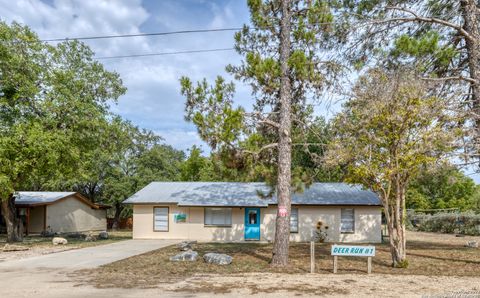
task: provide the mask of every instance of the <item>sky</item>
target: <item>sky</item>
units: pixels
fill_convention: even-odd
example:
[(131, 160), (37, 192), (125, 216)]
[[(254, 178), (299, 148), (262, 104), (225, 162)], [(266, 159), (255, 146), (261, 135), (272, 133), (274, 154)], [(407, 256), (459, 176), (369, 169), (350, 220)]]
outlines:
[[(186, 30), (240, 27), (249, 21), (249, 16), (246, 1), (232, 0), (207, 1), (203, 0), (165, 0), (161, 1), (119, 0), (112, 1), (96, 0), (52, 0), (48, 1), (32, 0), (0, 0), (0, 18), (9, 23), (14, 21), (27, 25), (37, 33), (40, 39), (145, 33)], [(212, 82), (219, 74), (231, 79), (225, 72), (225, 65), (230, 64), (240, 64), (241, 58), (235, 51), (217, 52), (101, 60), (107, 69), (118, 72), (128, 90), (111, 109), (115, 113), (143, 128), (150, 129), (164, 138), (164, 142), (184, 151), (196, 143), (208, 152), (208, 147), (202, 143), (197, 134), (194, 125), (184, 120), (184, 106), (185, 100), (180, 94), (179, 78), (186, 75), (195, 81), (205, 78)], [(97, 57), (221, 48), (233, 48), (233, 31), (146, 37), (122, 38), (85, 41), (92, 49)], [(251, 104), (249, 88), (240, 84), (237, 88), (236, 104), (247, 106)]]
[[(246, 1), (240, 0), (55, 0), (0, 0), (0, 19), (9, 23), (13, 21), (27, 25), (39, 35), (40, 39), (46, 39), (161, 32), (172, 31), (237, 27), (249, 22), (249, 14)], [(107, 69), (118, 72), (128, 90), (111, 108), (113, 112), (141, 127), (151, 130), (162, 137), (166, 143), (180, 150), (186, 150), (193, 145), (199, 146), (208, 154), (209, 148), (200, 140), (194, 125), (184, 120), (184, 108), (185, 98), (181, 97), (179, 79), (185, 75), (196, 81), (205, 78), (211, 82), (219, 75), (232, 79), (225, 71), (225, 66), (229, 64), (239, 65), (241, 58), (235, 51), (217, 52), (100, 60)], [(224, 48), (233, 48), (233, 31), (145, 37), (119, 38), (83, 41), (89, 45), (98, 57)], [(252, 103), (249, 87), (236, 82), (236, 94), (235, 103), (248, 108)], [(339, 103), (334, 106), (318, 106), (316, 113), (328, 117), (340, 108)], [(480, 174), (472, 175), (472, 170), (465, 170), (479, 184)]]

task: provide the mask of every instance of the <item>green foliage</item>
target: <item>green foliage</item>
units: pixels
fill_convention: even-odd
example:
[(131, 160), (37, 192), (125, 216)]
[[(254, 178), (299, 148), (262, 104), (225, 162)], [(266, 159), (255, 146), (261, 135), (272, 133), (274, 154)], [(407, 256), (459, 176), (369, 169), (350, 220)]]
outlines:
[[(234, 178), (244, 181), (266, 181), (273, 185), (277, 177), (277, 152), (275, 146), (279, 138), (277, 125), (279, 118), (279, 95), (281, 76), (279, 54), (280, 42), (280, 1), (249, 0), (249, 5), (252, 26), (246, 26), (235, 34), (235, 48), (244, 58), (240, 65), (228, 65), (226, 69), (235, 79), (250, 85), (255, 102), (252, 111), (248, 112), (243, 107), (234, 107), (234, 85), (220, 77), (210, 86), (204, 79), (195, 85), (187, 78), (181, 78), (182, 95), (186, 97), (186, 120), (194, 122), (201, 137), (213, 149), (211, 166), (226, 175), (226, 179)], [(306, 131), (315, 129), (315, 123), (309, 118), (313, 112), (311, 106), (306, 102), (316, 100), (323, 91), (336, 83), (336, 77), (341, 70), (339, 64), (325, 57), (326, 50), (330, 47), (331, 26), (327, 24), (334, 20), (328, 1), (292, 1), (291, 6), (291, 53), (287, 60), (291, 81), (292, 117), (292, 143), (307, 143), (306, 139), (320, 140)], [(322, 176), (318, 170), (314, 170), (313, 156), (308, 157), (308, 153), (321, 154), (322, 150), (312, 149), (316, 145), (312, 143), (306, 147), (294, 146), (294, 150), (298, 164), (294, 166), (293, 179), (295, 187), (299, 188)], [(217, 162), (224, 163), (221, 167)]]
[[(419, 172), (418, 177), (411, 182), (407, 196), (407, 208), (418, 209), (434, 209), (457, 208), (461, 210), (471, 210), (477, 207), (480, 192), (480, 188), (476, 185), (474, 181), (453, 165), (447, 164), (442, 164), (435, 167), (424, 168)], [(422, 197), (421, 204), (418, 203)]]
[(0, 21), (0, 89), (0, 198), (5, 199), (16, 190), (48, 188), (76, 176), (83, 159), (95, 149), (98, 138), (102, 133), (102, 129), (108, 121), (108, 102), (114, 102), (125, 90), (118, 74), (105, 70), (101, 64), (93, 60), (93, 52), (86, 46), (76, 41), (68, 41), (52, 46), (40, 42), (37, 36), (26, 27), (15, 23), (10, 26)]
[(417, 230), (426, 232), (451, 233), (476, 236), (480, 236), (480, 215), (472, 212), (465, 212), (461, 213), (438, 213), (433, 215), (420, 213), (409, 214), (409, 220), (413, 223)]
[[(448, 112), (449, 108), (446, 100), (428, 95), (426, 85), (407, 72), (398, 72), (390, 73), (375, 68), (365, 76), (360, 78), (354, 90), (354, 96), (344, 105), (344, 111), (335, 118), (334, 123), (336, 134), (327, 156), (327, 161), (331, 164), (337, 165), (342, 163), (347, 165), (347, 179), (352, 182), (361, 183), (383, 195), (388, 194), (388, 190), (394, 190), (397, 181), (403, 185), (407, 185), (409, 181), (417, 175), (422, 166), (431, 164), (446, 153), (454, 149), (454, 141), (460, 132), (450, 125), (453, 120)], [(396, 199), (388, 196), (385, 200)]]

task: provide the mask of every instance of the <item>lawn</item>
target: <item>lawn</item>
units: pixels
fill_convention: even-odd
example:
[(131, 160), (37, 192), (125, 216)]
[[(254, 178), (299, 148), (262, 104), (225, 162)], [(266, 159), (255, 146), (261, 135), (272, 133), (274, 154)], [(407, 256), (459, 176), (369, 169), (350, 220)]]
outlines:
[[(265, 243), (198, 243), (195, 248), (201, 257), (208, 252), (217, 252), (229, 254), (233, 257), (233, 264), (226, 266), (218, 266), (205, 263), (201, 258), (196, 262), (170, 262), (168, 258), (179, 252), (175, 245), (106, 265), (96, 269), (82, 272), (82, 276), (88, 276), (88, 280), (98, 287), (119, 287), (123, 288), (140, 287), (150, 287), (163, 283), (178, 282), (194, 276), (213, 274), (228, 276), (242, 273), (261, 272), (284, 273), (297, 273), (304, 274), (310, 272), (310, 248), (308, 243), (292, 243), (290, 247), (290, 266), (285, 269), (272, 268), (269, 263), (271, 258), (272, 245)], [(465, 238), (456, 238), (452, 235), (441, 235), (426, 233), (409, 233), (408, 256), (411, 265), (406, 269), (397, 269), (390, 266), (391, 262), (388, 244), (376, 244), (377, 252), (373, 260), (373, 273), (401, 275), (454, 276), (480, 276), (480, 249), (464, 247)], [(329, 274), (332, 270), (332, 258), (330, 254), (330, 244), (316, 244), (316, 273)], [(349, 273), (366, 274), (366, 258), (339, 257), (339, 274)]]
[(60, 245), (54, 246), (52, 243), (52, 237), (42, 237), (38, 235), (26, 236), (23, 242), (19, 243), (13, 243), (13, 245), (18, 246), (26, 247), (29, 249), (25, 251), (19, 251), (3, 252), (2, 249), (6, 243), (6, 235), (0, 233), (0, 261), (3, 261), (33, 256), (58, 252), (62, 251), (93, 246), (107, 244), (132, 238), (131, 231), (109, 231), (109, 239), (93, 241), (86, 241), (79, 239), (71, 238), (67, 237), (68, 243), (67, 245)]

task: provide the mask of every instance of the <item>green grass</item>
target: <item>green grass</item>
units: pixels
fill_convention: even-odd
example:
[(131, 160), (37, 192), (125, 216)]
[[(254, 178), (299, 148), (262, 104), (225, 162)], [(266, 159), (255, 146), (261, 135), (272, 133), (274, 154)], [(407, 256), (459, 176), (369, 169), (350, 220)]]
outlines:
[[(89, 242), (85, 241), (82, 239), (78, 239), (66, 237), (68, 244), (58, 247), (75, 248), (80, 248), (112, 243), (133, 238), (130, 231), (109, 231), (109, 239), (104, 240), (100, 240)], [(15, 245), (23, 246), (33, 248), (52, 247), (52, 237), (42, 237), (38, 235), (25, 236), (23, 242), (13, 243)], [(0, 237), (0, 248), (6, 244), (6, 235), (2, 234)]]

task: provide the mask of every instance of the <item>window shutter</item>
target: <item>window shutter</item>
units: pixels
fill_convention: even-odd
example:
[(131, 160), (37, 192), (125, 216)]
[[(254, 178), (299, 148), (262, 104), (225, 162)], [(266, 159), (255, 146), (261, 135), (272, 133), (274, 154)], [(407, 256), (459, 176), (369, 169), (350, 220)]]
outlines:
[(291, 208), (290, 221), (290, 232), (298, 232), (298, 208)]
[(231, 226), (232, 222), (231, 208), (205, 208), (205, 225)]
[(341, 208), (341, 232), (344, 233), (350, 233), (354, 232), (355, 228), (354, 209)]
[(154, 210), (154, 230), (157, 231), (168, 231), (168, 208), (164, 207), (155, 207)]

